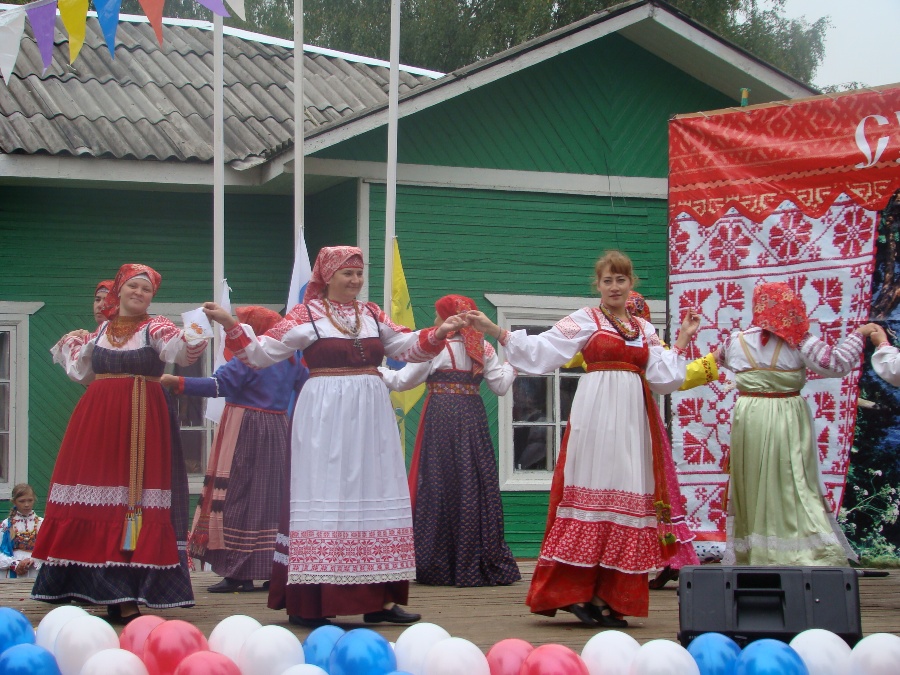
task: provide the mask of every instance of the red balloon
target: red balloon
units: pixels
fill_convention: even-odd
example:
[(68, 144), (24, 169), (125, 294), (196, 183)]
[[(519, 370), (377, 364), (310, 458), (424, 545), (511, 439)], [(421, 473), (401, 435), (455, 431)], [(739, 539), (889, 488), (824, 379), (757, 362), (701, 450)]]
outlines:
[(131, 652), (143, 660), (144, 646), (148, 635), (159, 625), (165, 622), (165, 619), (154, 615), (143, 615), (133, 620), (124, 627), (119, 637), (120, 647), (123, 649)]
[(564, 646), (556, 644), (547, 644), (536, 648), (525, 658), (520, 671), (520, 675), (590, 675), (588, 668), (578, 654)]
[(174, 675), (241, 675), (239, 668), (231, 659), (222, 654), (206, 651), (201, 651), (188, 656), (180, 663), (175, 671)]
[(176, 668), (186, 657), (197, 652), (208, 651), (208, 642), (200, 630), (190, 623), (179, 620), (170, 620), (161, 624), (152, 630), (146, 640), (144, 647), (143, 661), (148, 670), (150, 675), (174, 675)]
[(523, 663), (527, 657), (535, 648), (529, 642), (519, 639), (512, 638), (499, 641), (489, 651), (486, 656), (491, 675), (519, 675)]

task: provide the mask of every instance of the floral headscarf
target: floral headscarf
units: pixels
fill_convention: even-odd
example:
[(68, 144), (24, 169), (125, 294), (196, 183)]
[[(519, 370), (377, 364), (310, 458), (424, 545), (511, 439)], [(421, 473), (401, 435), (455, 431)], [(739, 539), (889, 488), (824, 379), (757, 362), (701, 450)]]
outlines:
[(144, 276), (149, 280), (155, 297), (161, 283), (161, 275), (149, 266), (140, 264), (124, 264), (120, 268), (116, 276), (111, 289), (102, 302), (100, 310), (109, 320), (118, 315), (120, 299), (119, 295), (124, 284), (135, 277)]
[(752, 324), (772, 333), (787, 342), (791, 347), (798, 348), (803, 338), (809, 332), (809, 322), (805, 305), (800, 297), (795, 294), (786, 283), (780, 282), (758, 284), (753, 290), (753, 315)]
[[(473, 362), (473, 373), (478, 374), (484, 371), (484, 334), (471, 327), (466, 327), (450, 333), (446, 337), (451, 337), (458, 332), (463, 338), (466, 352)], [(477, 304), (469, 297), (458, 295), (447, 295), (436, 301), (435, 306), (438, 316), (443, 320), (465, 311), (477, 311)]]
[(626, 308), (631, 314), (642, 318), (649, 322), (651, 321), (651, 314), (645, 298), (639, 293), (635, 291), (631, 291), (629, 297), (626, 301)]
[(333, 247), (324, 247), (320, 250), (313, 267), (311, 279), (308, 284), (303, 299), (304, 304), (313, 299), (325, 298), (326, 286), (333, 276), (339, 269), (350, 268), (360, 269), (364, 268), (362, 252), (361, 248), (350, 246), (337, 246)]
[(281, 315), (274, 311), (261, 306), (243, 306), (236, 309), (236, 313), (238, 320), (242, 323), (249, 325), (257, 336), (261, 336), (282, 320)]
[(101, 290), (105, 290), (107, 292), (111, 291), (114, 285), (114, 280), (108, 279), (109, 280), (104, 280), (98, 283), (95, 289), (95, 295), (101, 291)]

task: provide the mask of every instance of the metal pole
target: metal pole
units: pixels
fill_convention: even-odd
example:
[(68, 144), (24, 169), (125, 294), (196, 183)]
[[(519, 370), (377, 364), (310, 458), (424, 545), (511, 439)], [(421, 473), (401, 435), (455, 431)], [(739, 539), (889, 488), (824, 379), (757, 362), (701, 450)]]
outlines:
[(391, 297), (393, 274), (393, 241), (395, 237), (397, 165), (397, 156), (399, 77), (400, 0), (392, 0), (391, 5), (390, 73), (389, 80), (389, 101), (386, 200), (384, 249), (384, 311), (391, 317)]
[(294, 160), (294, 240), (295, 256), (301, 241), (304, 236), (304, 210), (305, 206), (304, 197), (304, 179), (305, 175), (304, 156), (304, 125), (305, 117), (304, 94), (304, 60), (303, 37), (303, 0), (294, 0), (294, 132), (295, 143)]
[[(214, 69), (213, 75), (214, 83), (213, 193), (213, 244), (214, 249), (212, 298), (218, 303), (221, 293), (221, 283), (224, 278), (224, 116), (224, 60), (223, 18), (214, 13), (214, 47), (213, 51)], [(218, 347), (217, 343), (212, 346), (214, 355)]]

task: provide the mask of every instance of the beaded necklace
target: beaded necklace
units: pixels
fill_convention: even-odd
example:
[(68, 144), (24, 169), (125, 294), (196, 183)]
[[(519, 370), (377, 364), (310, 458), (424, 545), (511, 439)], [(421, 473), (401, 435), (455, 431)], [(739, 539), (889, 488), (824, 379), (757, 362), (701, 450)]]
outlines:
[(355, 316), (355, 322), (352, 327), (347, 320), (340, 312), (340, 308), (334, 307), (327, 298), (322, 298), (327, 318), (340, 333), (349, 337), (353, 338), (353, 344), (360, 354), (363, 360), (365, 360), (365, 352), (362, 344), (359, 338), (362, 328), (362, 321), (359, 306), (355, 298), (352, 302)]
[(630, 312), (626, 309), (626, 313), (628, 317), (628, 326), (620, 319), (611, 313), (602, 303), (599, 308), (617, 333), (626, 341), (634, 341), (640, 334), (640, 327)]
[(109, 321), (106, 331), (106, 335), (108, 340), (113, 347), (122, 347), (138, 330), (141, 324), (150, 317), (145, 313), (137, 316), (117, 316)]

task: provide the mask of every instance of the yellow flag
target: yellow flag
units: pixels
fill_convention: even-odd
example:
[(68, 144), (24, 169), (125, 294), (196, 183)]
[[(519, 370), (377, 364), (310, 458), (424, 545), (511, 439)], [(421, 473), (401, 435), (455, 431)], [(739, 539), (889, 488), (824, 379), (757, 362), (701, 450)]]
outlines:
[(57, 5), (64, 25), (68, 33), (70, 64), (75, 61), (83, 45), (86, 34), (86, 16), (89, 4), (89, 0), (60, 0)]
[[(400, 256), (398, 241), (394, 237), (393, 242), (393, 266), (390, 315), (393, 322), (407, 327), (415, 331), (415, 323), (407, 284)], [(405, 416), (425, 393), (425, 383), (408, 391), (400, 392), (392, 392), (390, 396), (395, 409), (400, 409)]]

